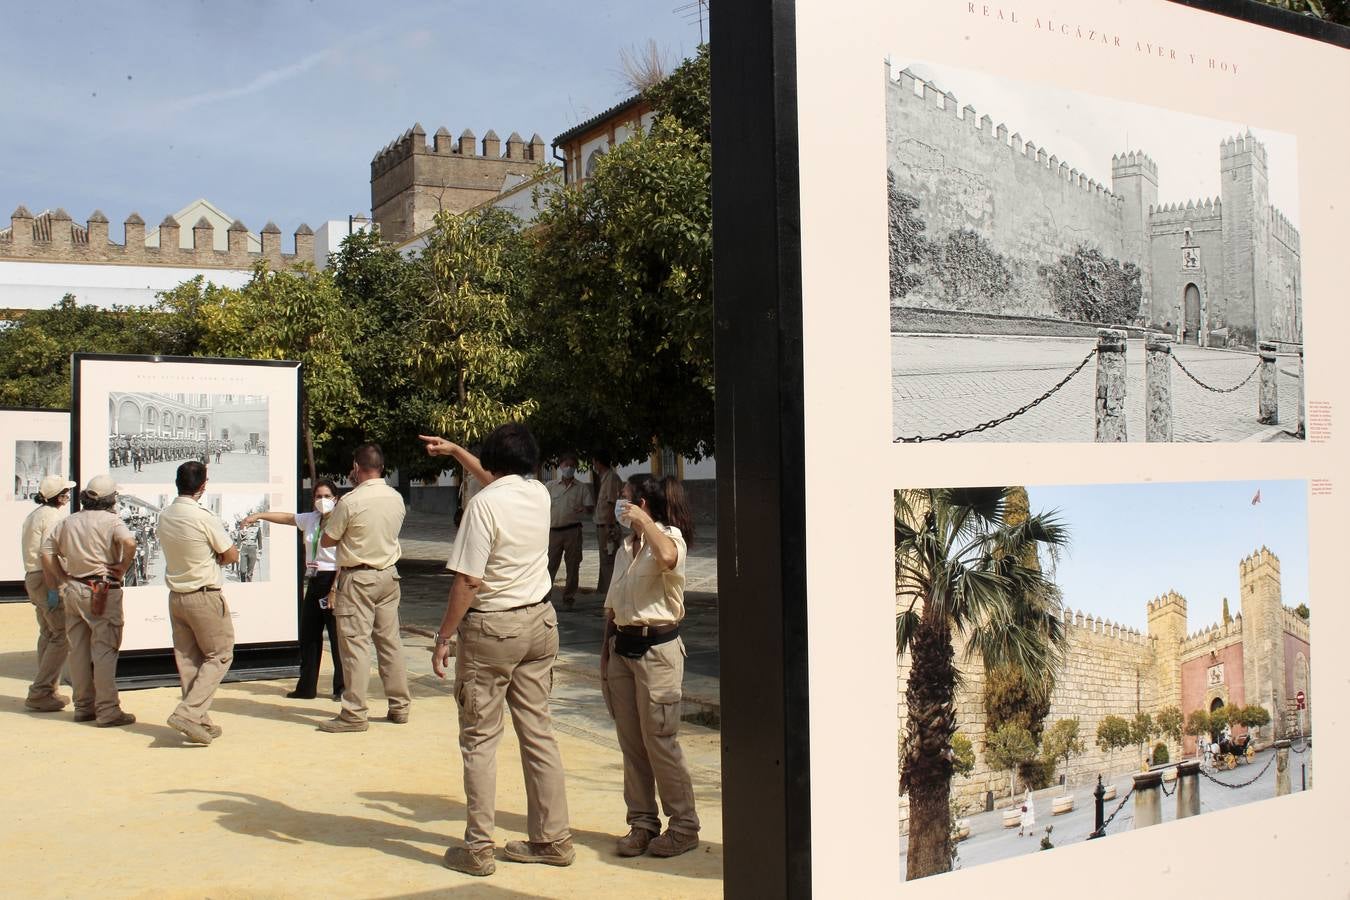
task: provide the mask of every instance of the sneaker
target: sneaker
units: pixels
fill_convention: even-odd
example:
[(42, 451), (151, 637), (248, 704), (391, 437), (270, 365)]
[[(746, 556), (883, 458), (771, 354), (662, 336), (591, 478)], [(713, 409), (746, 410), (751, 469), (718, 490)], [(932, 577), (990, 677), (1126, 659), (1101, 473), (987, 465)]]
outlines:
[(212, 723), (206, 723), (204, 727), (213, 740), (222, 736), (223, 730), (219, 725)]
[(443, 865), (452, 870), (475, 876), (487, 876), (495, 873), (495, 864), (494, 849), (491, 845), (476, 850), (466, 847), (452, 847), (447, 850), (443, 858)]
[(36, 712), (52, 712), (61, 711), (67, 705), (68, 701), (58, 696), (49, 696), (38, 698), (30, 698), (25, 701), (25, 706), (28, 710)]
[(296, 690), (292, 690), (285, 694), (286, 698), (291, 699), (304, 699), (309, 700), (316, 699), (316, 694), (310, 693), (308, 694), (300, 692)]
[(212, 742), (213, 737), (205, 725), (193, 722), (175, 713), (168, 717), (167, 724), (185, 737), (188, 741), (199, 744), (208, 745)]
[(91, 711), (82, 711), (76, 710), (73, 717), (75, 722), (88, 722), (96, 720), (96, 714)]
[(390, 710), (386, 717), (387, 721), (396, 724), (407, 724), (409, 720), (409, 711), (405, 709), (403, 710)]
[(353, 721), (338, 717), (319, 723), (318, 727), (320, 731), (331, 733), (364, 732), (368, 730), (369, 726), (367, 721)]
[(667, 830), (666, 832), (653, 839), (648, 847), (648, 854), (653, 856), (666, 858), (676, 856), (695, 849), (699, 843), (697, 834), (690, 836), (683, 835)]
[(508, 859), (523, 863), (540, 863), (556, 866), (570, 866), (575, 858), (575, 851), (570, 837), (552, 842), (509, 841), (504, 848), (504, 854)]
[(133, 713), (121, 712), (115, 718), (105, 721), (96, 721), (96, 726), (102, 728), (126, 726), (135, 723), (136, 719)]
[(634, 857), (644, 855), (656, 835), (647, 829), (635, 826), (623, 837), (617, 841), (617, 854), (622, 857)]

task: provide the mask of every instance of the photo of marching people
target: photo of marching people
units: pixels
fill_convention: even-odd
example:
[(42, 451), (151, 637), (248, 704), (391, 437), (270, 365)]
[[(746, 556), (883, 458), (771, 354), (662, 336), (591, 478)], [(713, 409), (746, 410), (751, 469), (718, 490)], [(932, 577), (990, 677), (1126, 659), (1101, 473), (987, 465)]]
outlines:
[[(260, 494), (208, 494), (202, 497), (201, 505), (220, 518), (227, 534), (239, 551), (239, 561), (222, 566), (226, 583), (264, 582), (270, 580), (267, 522), (244, 523), (245, 518), (268, 510), (267, 495)], [(153, 500), (142, 498), (129, 491), (119, 494), (116, 512), (136, 538), (136, 555), (123, 580), (124, 587), (147, 586), (164, 586), (164, 561), (157, 532), (158, 515), (175, 499), (172, 495), (158, 494)]]
[(185, 461), (196, 460), (209, 465), (213, 482), (248, 483), (268, 481), (268, 401), (265, 396), (233, 394), (169, 394), (109, 392), (108, 398), (109, 432), (108, 441), (109, 467), (115, 478), (125, 484), (151, 484), (172, 483), (177, 466)]

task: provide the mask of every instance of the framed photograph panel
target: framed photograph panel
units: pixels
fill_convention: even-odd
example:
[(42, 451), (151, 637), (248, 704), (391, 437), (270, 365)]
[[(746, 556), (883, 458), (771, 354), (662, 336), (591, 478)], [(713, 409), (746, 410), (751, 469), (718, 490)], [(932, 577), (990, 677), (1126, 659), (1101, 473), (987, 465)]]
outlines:
[(76, 477), (82, 484), (99, 473), (109, 473), (120, 486), (118, 512), (138, 537), (138, 555), (126, 579), (123, 651), (134, 661), (136, 652), (161, 653), (172, 647), (162, 560), (156, 536), (158, 513), (176, 497), (175, 472), (182, 461), (199, 460), (208, 464), (208, 484), (201, 502), (220, 518), (242, 554), (239, 562), (226, 567), (224, 591), (233, 616), (240, 659), (247, 644), (281, 649), (297, 640), (297, 601), (303, 565), (292, 535), (275, 536), (265, 524), (241, 529), (240, 520), (254, 511), (296, 509), (300, 482), (297, 465), (300, 366), (293, 362), (75, 355), (73, 371)]
[(17, 596), (23, 594), (21, 585), (25, 575), (18, 550), (22, 523), (35, 506), (33, 498), (42, 479), (53, 474), (66, 478), (70, 470), (70, 414), (64, 410), (26, 409), (0, 408), (0, 491), (0, 546), (5, 549), (0, 555), (0, 582), (18, 582)]

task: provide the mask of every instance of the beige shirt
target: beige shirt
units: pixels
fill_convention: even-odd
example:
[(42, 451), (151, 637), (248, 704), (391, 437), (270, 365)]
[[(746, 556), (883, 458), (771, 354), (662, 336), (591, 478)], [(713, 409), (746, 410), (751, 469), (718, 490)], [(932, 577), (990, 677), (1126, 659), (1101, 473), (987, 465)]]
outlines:
[(120, 564), (123, 556), (121, 543), (127, 539), (134, 539), (134, 535), (114, 512), (107, 510), (82, 510), (60, 521), (49, 533), (43, 545), (43, 551), (53, 553), (65, 574), (77, 578), (94, 578), (108, 574), (111, 568)]
[(511, 475), (496, 479), (482, 490), (466, 509), (447, 563), (447, 568), (483, 582), (470, 608), (485, 611), (500, 611), (537, 603), (548, 595), (553, 583), (547, 568), (549, 491), (540, 482)]
[(621, 494), (623, 481), (612, 466), (600, 479), (598, 484), (594, 518), (596, 524), (613, 526), (617, 524), (614, 515), (614, 506)]
[(678, 624), (685, 615), (684, 595), (687, 547), (679, 528), (658, 523), (658, 527), (676, 544), (677, 562), (673, 568), (664, 571), (651, 551), (650, 542), (645, 541), (634, 559), (632, 537), (623, 541), (616, 555), (614, 573), (605, 601), (605, 607), (613, 609), (615, 624), (621, 626)]
[(337, 566), (342, 567), (368, 566), (377, 569), (383, 569), (395, 564), (402, 557), (398, 537), (406, 512), (403, 497), (382, 478), (373, 478), (363, 482), (340, 499), (324, 527), (324, 534), (337, 541)]
[(548, 488), (551, 503), (550, 514), (550, 528), (558, 528), (581, 524), (589, 504), (589, 487), (574, 478), (569, 486), (560, 479), (549, 483)]
[(21, 527), (21, 554), (25, 574), (41, 571), (40, 556), (43, 544), (50, 532), (65, 514), (62, 510), (43, 504), (32, 510), (24, 520)]
[(191, 497), (180, 495), (159, 515), (157, 533), (163, 554), (165, 567), (165, 583), (171, 592), (188, 593), (205, 588), (221, 588), (223, 584), (222, 571), (216, 556), (233, 546), (219, 518)]

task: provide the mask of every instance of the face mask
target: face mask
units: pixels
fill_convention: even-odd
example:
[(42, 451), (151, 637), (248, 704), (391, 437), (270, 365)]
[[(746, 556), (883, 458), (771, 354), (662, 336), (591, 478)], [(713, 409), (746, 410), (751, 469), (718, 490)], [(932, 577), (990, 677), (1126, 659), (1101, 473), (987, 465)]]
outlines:
[(316, 500), (315, 505), (316, 510), (322, 515), (326, 515), (332, 512), (335, 507), (335, 502), (334, 498), (324, 497)]
[(567, 466), (559, 468), (558, 473), (563, 480), (572, 479), (575, 475), (576, 471), (575, 467)]

